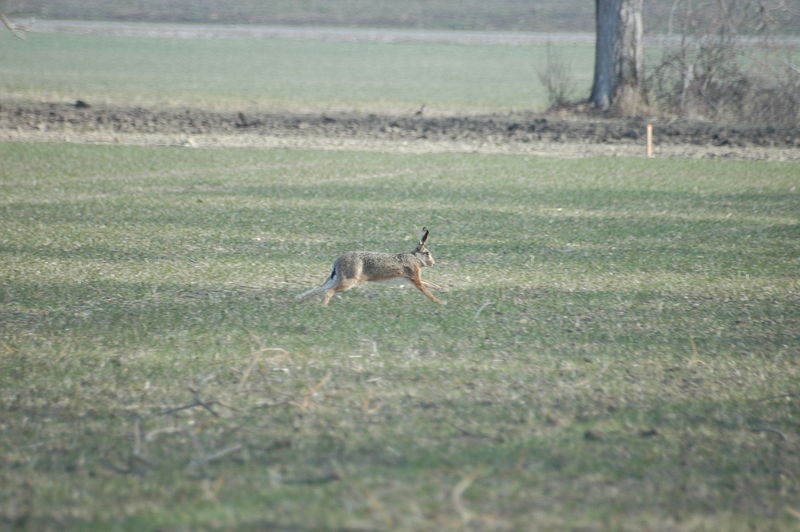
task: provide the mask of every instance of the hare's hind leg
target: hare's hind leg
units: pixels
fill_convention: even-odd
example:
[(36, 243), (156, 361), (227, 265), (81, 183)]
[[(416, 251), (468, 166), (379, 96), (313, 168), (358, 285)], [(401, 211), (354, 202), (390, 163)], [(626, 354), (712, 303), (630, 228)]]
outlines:
[(325, 293), (322, 300), (321, 305), (323, 306), (327, 306), (329, 302), (332, 297), (336, 292), (335, 288), (329, 288)]
[(299, 302), (321, 293), (335, 286), (336, 282), (336, 271), (335, 265), (329, 276), (324, 283), (316, 287), (314, 287), (299, 295), (295, 297), (295, 300)]
[(346, 291), (354, 286), (360, 282), (356, 279), (341, 279), (337, 284), (327, 289), (323, 298), (322, 302), (322, 306), (327, 306), (332, 296), (339, 292)]
[(318, 287), (314, 287), (299, 295), (295, 297), (295, 302), (300, 302), (305, 300), (317, 294), (325, 288), (319, 285)]

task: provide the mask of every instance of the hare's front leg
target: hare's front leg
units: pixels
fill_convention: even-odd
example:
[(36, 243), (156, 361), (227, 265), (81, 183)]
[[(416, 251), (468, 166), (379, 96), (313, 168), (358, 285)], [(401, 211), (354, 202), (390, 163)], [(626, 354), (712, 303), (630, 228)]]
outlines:
[(426, 282), (422, 280), (420, 275), (418, 272), (416, 275), (410, 278), (411, 281), (423, 294), (436, 303), (443, 305), (447, 303), (435, 297), (426, 286)]

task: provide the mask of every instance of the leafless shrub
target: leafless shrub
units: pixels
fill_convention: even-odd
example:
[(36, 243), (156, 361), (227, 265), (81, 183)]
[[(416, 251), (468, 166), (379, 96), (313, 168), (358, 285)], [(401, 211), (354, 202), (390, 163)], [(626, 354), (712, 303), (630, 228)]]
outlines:
[(783, 0), (675, 0), (669, 27), (679, 26), (678, 38), (667, 39), (661, 59), (652, 70), (647, 83), (651, 99), (664, 111), (686, 117), (754, 124), (766, 124), (778, 126), (793, 126), (800, 123), (800, 70), (791, 60), (799, 54), (797, 42), (774, 37), (777, 21), (787, 17), (791, 9)]
[(554, 109), (562, 108), (568, 106), (573, 100), (576, 89), (576, 85), (574, 77), (572, 73), (572, 66), (568, 60), (548, 42), (546, 48), (546, 55), (544, 65), (537, 69), (537, 75), (547, 94), (549, 108)]

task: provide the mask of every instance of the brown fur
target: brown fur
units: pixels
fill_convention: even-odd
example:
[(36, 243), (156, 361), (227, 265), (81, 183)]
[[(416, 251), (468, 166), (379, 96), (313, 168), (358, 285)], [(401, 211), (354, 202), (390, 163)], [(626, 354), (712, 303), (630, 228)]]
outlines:
[(436, 303), (445, 304), (430, 292), (428, 287), (439, 288), (434, 284), (421, 279), (421, 268), (435, 264), (434, 259), (426, 244), (429, 233), (427, 229), (423, 227), (423, 235), (416, 248), (410, 252), (397, 254), (359, 251), (346, 252), (335, 260), (331, 276), (323, 284), (297, 296), (296, 300), (301, 301), (320, 293), (324, 293), (321, 305), (326, 306), (335, 293), (347, 290), (364, 281), (381, 282), (397, 280), (410, 282), (427, 297)]

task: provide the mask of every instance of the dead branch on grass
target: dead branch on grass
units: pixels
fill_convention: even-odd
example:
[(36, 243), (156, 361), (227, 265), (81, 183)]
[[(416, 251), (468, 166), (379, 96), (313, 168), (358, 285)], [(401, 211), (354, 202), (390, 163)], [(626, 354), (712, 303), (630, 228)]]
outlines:
[(225, 483), (224, 475), (220, 475), (215, 482), (211, 485), (210, 479), (203, 479), (202, 484), (202, 488), (204, 497), (208, 500), (216, 500), (218, 495)]
[(299, 408), (302, 410), (307, 411), (312, 409), (318, 405), (314, 402), (314, 396), (317, 395), (318, 391), (327, 384), (331, 376), (331, 372), (329, 370), (320, 380), (308, 388), (303, 395), (301, 401), (290, 401), (290, 404)]
[(800, 397), (800, 393), (785, 393), (783, 394), (775, 395), (757, 399), (754, 401), (759, 402), (763, 402), (776, 400), (781, 399)]
[[(252, 372), (258, 364), (260, 362), (268, 362), (279, 361), (288, 358), (291, 353), (280, 347), (262, 347), (252, 353), (251, 360), (244, 372), (237, 387), (237, 391), (242, 392)], [(264, 359), (259, 358), (264, 352), (278, 352), (281, 354)]]
[(281, 479), (281, 484), (294, 484), (317, 485), (341, 480), (343, 477), (341, 473), (337, 471), (324, 475), (307, 477), (297, 478), (285, 478)]
[(484, 309), (488, 306), (492, 304), (492, 302), (490, 301), (485, 301), (478, 309), (474, 315), (473, 320), (477, 322), (477, 320)]
[(195, 450), (195, 455), (191, 460), (187, 467), (189, 472), (194, 472), (199, 468), (201, 472), (201, 476), (206, 477), (208, 476), (207, 466), (208, 466), (207, 454), (195, 431), (190, 430), (188, 433), (193, 446)]
[(751, 429), (751, 432), (758, 433), (769, 433), (777, 435), (782, 441), (787, 441), (788, 439), (786, 435), (782, 432), (776, 429), (768, 427), (759, 427)]
[(482, 439), (487, 439), (497, 443), (501, 443), (505, 440), (499, 436), (494, 436), (482, 433), (478, 433), (470, 431), (454, 423), (449, 420), (444, 420), (446, 424), (450, 425), (457, 430), (463, 435), (467, 437)]
[(142, 456), (142, 442), (141, 425), (141, 421), (139, 417), (134, 418), (133, 435), (133, 456)]
[(207, 402), (200, 400), (197, 396), (193, 401), (187, 404), (176, 407), (161, 412), (157, 415), (166, 415), (193, 408), (200, 406), (216, 417), (221, 417), (218, 413), (211, 408), (211, 405), (219, 403), (216, 401)]
[(240, 444), (236, 443), (231, 445), (230, 445), (213, 452), (206, 457), (207, 462), (212, 462), (220, 459), (230, 454), (240, 451), (244, 447)]
[(204, 478), (208, 478), (208, 465), (213, 462), (241, 450), (244, 447), (239, 443), (232, 444), (211, 452), (207, 452), (205, 448), (200, 441), (195, 431), (188, 431), (194, 448), (197, 454), (192, 459), (187, 467), (190, 472), (200, 470)]
[(153, 466), (151, 461), (147, 459), (143, 451), (143, 441), (141, 427), (141, 419), (137, 417), (133, 421), (132, 440), (133, 438), (131, 453), (125, 460), (123, 465), (119, 465), (106, 458), (99, 461), (100, 465), (109, 470), (121, 474), (134, 474), (142, 476), (146, 473), (146, 469)]
[[(228, 318), (231, 323), (245, 332), (258, 347), (252, 354), (250, 362), (244, 371), (237, 387), (237, 391), (243, 391), (246, 384), (259, 362), (270, 362), (279, 361), (288, 358), (292, 353), (280, 347), (271, 346), (267, 346), (262, 338), (253, 331), (244, 325), (240, 319), (234, 315), (228, 315)], [(264, 359), (260, 360), (259, 356), (268, 352), (275, 352), (280, 354)]]
[(107, 459), (102, 459), (98, 462), (101, 466), (113, 472), (121, 474), (133, 474), (143, 476), (146, 472), (146, 468), (152, 466), (151, 462), (141, 456), (131, 455), (127, 459), (123, 465), (118, 465)]
[(167, 426), (167, 427), (158, 428), (150, 431), (144, 435), (144, 442), (149, 443), (154, 442), (157, 436), (164, 434), (168, 434), (183, 433), (187, 430), (185, 427)]
[(451, 492), (451, 500), (455, 508), (462, 520), (464, 524), (468, 524), (474, 518), (475, 514), (467, 508), (462, 499), (464, 493), (482, 474), (478, 472), (474, 472), (466, 475), (456, 484)]
[(212, 407), (212, 405), (218, 405), (229, 408), (232, 408), (216, 400), (206, 401), (200, 397), (200, 389), (212, 379), (214, 378), (214, 374), (207, 376), (200, 380), (198, 388), (191, 386), (186, 387), (194, 395), (193, 400), (189, 403), (160, 412), (159, 415), (166, 415), (175, 413), (184, 410), (194, 408), (198, 406), (203, 408), (215, 417), (219, 418), (220, 416)]

